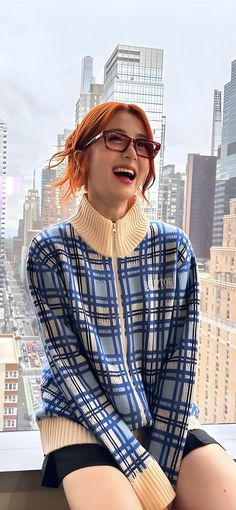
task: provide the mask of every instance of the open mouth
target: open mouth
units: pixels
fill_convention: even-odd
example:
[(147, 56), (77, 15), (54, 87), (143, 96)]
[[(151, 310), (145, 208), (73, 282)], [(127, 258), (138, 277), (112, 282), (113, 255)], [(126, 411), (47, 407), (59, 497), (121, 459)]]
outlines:
[(135, 171), (130, 169), (124, 168), (117, 168), (112, 172), (118, 177), (122, 177), (128, 179), (129, 181), (133, 181), (135, 179), (136, 175)]

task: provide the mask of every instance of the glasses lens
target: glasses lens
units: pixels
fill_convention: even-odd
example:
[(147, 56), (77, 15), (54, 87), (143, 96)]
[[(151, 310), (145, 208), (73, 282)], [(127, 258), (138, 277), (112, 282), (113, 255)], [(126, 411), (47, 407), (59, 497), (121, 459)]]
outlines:
[(158, 151), (156, 146), (153, 142), (143, 139), (144, 140), (138, 139), (136, 143), (137, 154), (143, 157), (149, 158), (153, 158), (157, 155)]
[(106, 138), (107, 146), (111, 149), (121, 151), (123, 151), (127, 145), (127, 138), (121, 134), (113, 132), (109, 132), (106, 134)]

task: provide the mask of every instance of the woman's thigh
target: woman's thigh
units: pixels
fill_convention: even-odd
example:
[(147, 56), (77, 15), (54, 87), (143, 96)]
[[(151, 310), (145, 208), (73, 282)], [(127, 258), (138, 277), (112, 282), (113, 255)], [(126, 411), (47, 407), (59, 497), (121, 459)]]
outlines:
[(176, 490), (176, 497), (171, 508), (174, 510), (236, 510), (236, 464), (226, 452), (218, 444), (211, 444), (191, 451), (182, 461)]
[(142, 510), (142, 507), (131, 485), (119, 469), (111, 466), (93, 466), (82, 468), (72, 472), (63, 478), (63, 485), (66, 497), (71, 510)]

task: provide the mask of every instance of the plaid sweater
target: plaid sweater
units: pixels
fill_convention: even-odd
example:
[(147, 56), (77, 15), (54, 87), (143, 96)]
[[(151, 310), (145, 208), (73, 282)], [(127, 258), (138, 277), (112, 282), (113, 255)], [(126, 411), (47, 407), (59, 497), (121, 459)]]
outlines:
[[(77, 214), (68, 220), (48, 228), (34, 238), (29, 249), (27, 268), (29, 285), (39, 321), (47, 360), (42, 374), (42, 406), (36, 414), (43, 438), (47, 437), (46, 452), (66, 444), (81, 442), (81, 434), (91, 438), (108, 449), (136, 492), (145, 510), (162, 510), (174, 497), (173, 487), (176, 483), (192, 408), (191, 400), (195, 369), (197, 347), (196, 343), (198, 316), (198, 284), (196, 262), (190, 242), (181, 230), (159, 221), (148, 221), (142, 209), (139, 196), (124, 217), (114, 223), (100, 215), (91, 205), (84, 193)], [(149, 431), (149, 445), (144, 449), (134, 432), (145, 426)]]

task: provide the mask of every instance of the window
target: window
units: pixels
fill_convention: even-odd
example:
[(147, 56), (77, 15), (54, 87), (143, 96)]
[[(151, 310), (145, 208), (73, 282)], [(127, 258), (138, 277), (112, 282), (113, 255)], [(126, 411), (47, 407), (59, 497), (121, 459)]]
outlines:
[(5, 395), (4, 400), (5, 403), (9, 402), (13, 402), (17, 403), (17, 395)]
[(16, 426), (16, 420), (11, 420), (7, 419), (7, 420), (5, 419), (3, 423), (5, 428), (15, 428)]
[(5, 377), (6, 379), (10, 378), (8, 379), (18, 378), (18, 372), (16, 371), (6, 371), (5, 373)]
[(12, 408), (8, 407), (5, 407), (4, 410), (4, 414), (7, 415), (16, 415), (17, 413), (17, 409), (16, 407)]
[(236, 142), (231, 142), (233, 143), (229, 143), (227, 147), (227, 155), (229, 156), (235, 154), (236, 154)]
[(5, 386), (5, 390), (17, 390), (18, 388), (18, 384), (16, 383), (6, 383)]

